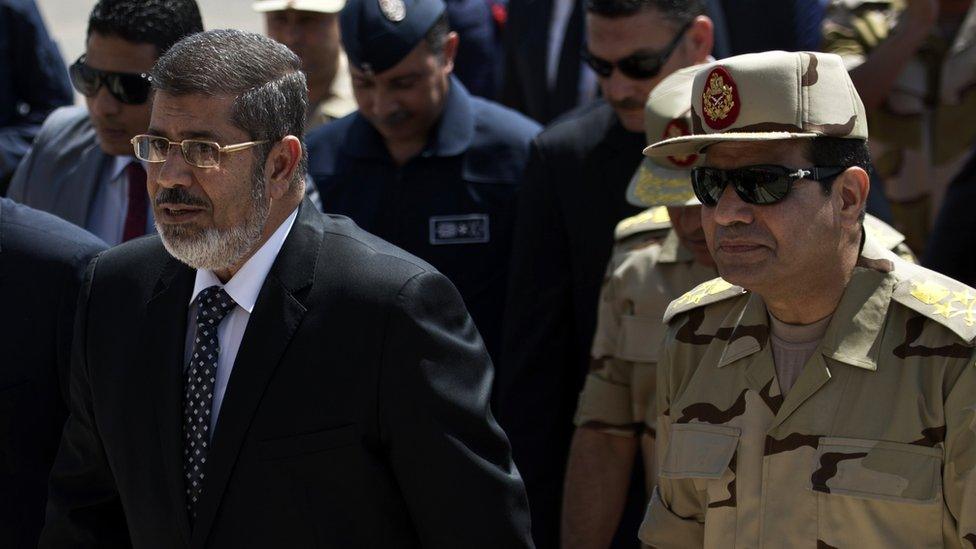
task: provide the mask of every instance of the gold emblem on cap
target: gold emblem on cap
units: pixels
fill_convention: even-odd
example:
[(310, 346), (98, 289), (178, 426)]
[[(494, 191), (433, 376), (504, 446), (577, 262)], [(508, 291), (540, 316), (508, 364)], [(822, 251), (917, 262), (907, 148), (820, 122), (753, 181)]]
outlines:
[(378, 0), (378, 4), (381, 12), (389, 21), (396, 23), (403, 21), (406, 16), (406, 8), (403, 0)]
[(703, 92), (703, 106), (705, 114), (712, 120), (724, 120), (729, 114), (735, 106), (735, 103), (732, 91), (732, 87), (726, 83), (723, 75), (717, 72), (713, 72), (708, 81), (708, 85)]

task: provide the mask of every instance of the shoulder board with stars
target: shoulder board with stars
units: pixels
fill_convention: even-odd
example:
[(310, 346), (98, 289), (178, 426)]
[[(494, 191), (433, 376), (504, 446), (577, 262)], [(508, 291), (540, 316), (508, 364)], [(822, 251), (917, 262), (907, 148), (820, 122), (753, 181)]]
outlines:
[(637, 234), (646, 232), (666, 230), (671, 228), (671, 222), (666, 207), (662, 206), (650, 208), (634, 216), (624, 219), (617, 224), (615, 231), (615, 240), (619, 242)]
[(887, 8), (896, 3), (892, 0), (833, 0), (833, 4), (851, 10), (863, 7)]
[(727, 299), (745, 294), (746, 290), (739, 286), (733, 285), (721, 278), (716, 278), (699, 285), (670, 303), (664, 315), (664, 322), (667, 323), (677, 315), (688, 311)]
[(904, 263), (899, 266), (901, 280), (896, 285), (892, 295), (892, 299), (905, 306), (946, 327), (967, 343), (972, 344), (976, 343), (976, 290), (962, 283), (935, 272), (916, 265)]

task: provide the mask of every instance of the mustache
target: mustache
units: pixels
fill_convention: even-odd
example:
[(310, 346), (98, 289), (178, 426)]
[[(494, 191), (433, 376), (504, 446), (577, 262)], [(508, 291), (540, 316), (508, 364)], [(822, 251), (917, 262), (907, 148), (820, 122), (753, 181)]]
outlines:
[(382, 120), (383, 125), (395, 127), (401, 125), (412, 117), (411, 113), (404, 110), (400, 110), (386, 116)]
[(628, 110), (643, 109), (646, 102), (630, 97), (618, 100), (611, 100), (610, 103), (613, 108), (619, 110)]
[(171, 188), (163, 188), (157, 193), (154, 202), (155, 207), (159, 207), (163, 204), (176, 204), (209, 208), (210, 204), (206, 201), (189, 193), (188, 191), (181, 187), (175, 187)]
[(720, 244), (725, 240), (742, 240), (756, 243), (757, 244), (768, 244), (771, 240), (769, 234), (752, 224), (742, 224), (738, 223), (727, 226), (716, 226), (714, 234), (714, 239), (716, 244)]

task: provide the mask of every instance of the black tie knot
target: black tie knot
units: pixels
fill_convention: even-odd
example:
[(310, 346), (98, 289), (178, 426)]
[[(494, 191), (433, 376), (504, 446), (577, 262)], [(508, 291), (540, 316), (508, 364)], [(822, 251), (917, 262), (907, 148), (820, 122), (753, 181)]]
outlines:
[(199, 293), (198, 298), (197, 325), (216, 325), (237, 305), (234, 301), (226, 292), (222, 287), (214, 285), (204, 289)]

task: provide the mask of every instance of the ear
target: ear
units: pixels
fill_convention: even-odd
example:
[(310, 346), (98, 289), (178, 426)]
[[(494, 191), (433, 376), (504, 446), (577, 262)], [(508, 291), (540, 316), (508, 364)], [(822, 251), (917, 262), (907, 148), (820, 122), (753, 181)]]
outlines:
[(444, 45), (443, 52), (442, 51), (445, 67), (448, 72), (453, 72), (454, 61), (458, 51), (460, 39), (457, 32), (451, 31), (448, 35)]
[(290, 185), (301, 159), (303, 151), (301, 141), (293, 135), (288, 135), (274, 145), (268, 156), (265, 166), (265, 173), (270, 197), (275, 200), (279, 200), (288, 194)]
[(685, 41), (689, 56), (693, 64), (699, 64), (707, 62), (709, 56), (711, 55), (714, 44), (714, 25), (711, 19), (703, 15), (697, 16), (687, 31), (687, 35)]
[(842, 225), (847, 228), (855, 228), (861, 226), (861, 213), (865, 211), (867, 198), (870, 190), (870, 179), (866, 171), (858, 167), (850, 167), (835, 179), (834, 190), (839, 206), (838, 211)]

